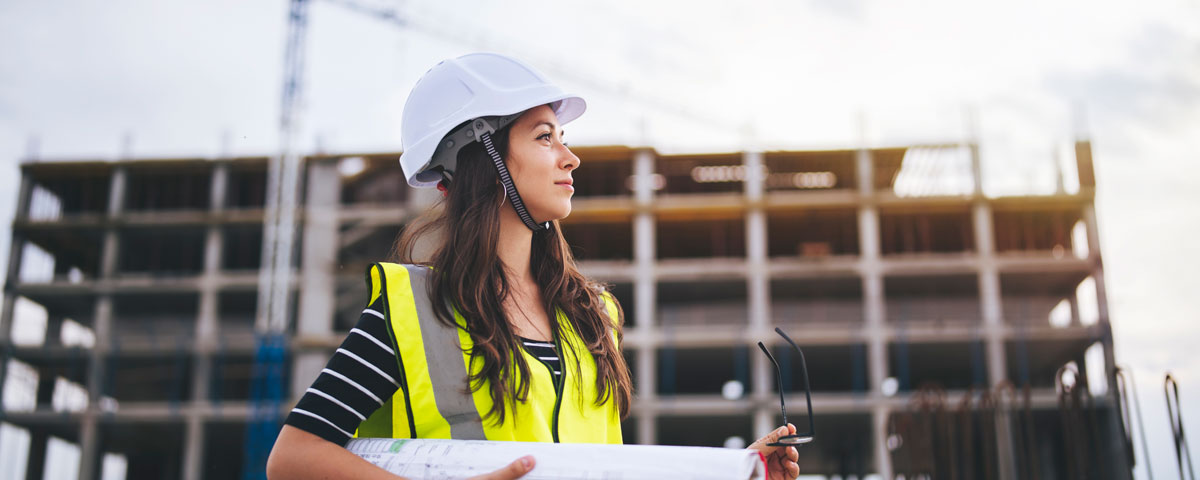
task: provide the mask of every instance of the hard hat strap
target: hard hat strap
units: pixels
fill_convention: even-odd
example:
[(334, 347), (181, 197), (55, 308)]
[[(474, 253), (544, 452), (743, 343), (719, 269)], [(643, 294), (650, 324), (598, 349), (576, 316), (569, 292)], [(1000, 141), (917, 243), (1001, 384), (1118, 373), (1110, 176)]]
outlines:
[(519, 217), (530, 230), (537, 232), (549, 229), (549, 221), (541, 224), (534, 222), (527, 210), (513, 182), (510, 174), (503, 160), (494, 147), (491, 138), (491, 132), (484, 130), (482, 126), (488, 123), (477, 118), (473, 123), (476, 127), (478, 136), (495, 165), (502, 185), (508, 198)]

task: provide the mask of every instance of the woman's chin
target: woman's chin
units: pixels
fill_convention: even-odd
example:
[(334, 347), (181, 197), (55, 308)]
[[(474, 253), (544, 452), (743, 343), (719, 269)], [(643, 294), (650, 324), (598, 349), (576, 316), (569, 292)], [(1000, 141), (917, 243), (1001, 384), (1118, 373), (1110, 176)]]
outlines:
[(536, 220), (540, 223), (548, 221), (561, 220), (569, 216), (572, 210), (571, 206), (569, 204), (564, 208), (558, 209), (543, 216), (539, 215), (534, 217), (536, 219), (545, 219), (543, 220)]

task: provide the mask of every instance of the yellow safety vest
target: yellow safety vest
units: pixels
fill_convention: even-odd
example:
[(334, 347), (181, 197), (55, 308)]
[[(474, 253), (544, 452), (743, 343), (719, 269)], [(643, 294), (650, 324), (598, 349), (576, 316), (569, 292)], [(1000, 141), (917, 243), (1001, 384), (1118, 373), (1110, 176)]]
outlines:
[[(436, 319), (426, 287), (432, 271), (426, 266), (375, 263), (366, 276), (372, 292), (370, 305), (383, 294), (383, 310), (388, 322), (391, 341), (401, 373), (397, 392), (358, 427), (355, 437), (412, 438), (434, 438), (579, 443), (623, 443), (617, 402), (611, 400), (596, 406), (596, 369), (595, 360), (562, 311), (555, 312), (560, 334), (554, 339), (560, 358), (562, 374), (557, 386), (549, 369), (541, 367), (541, 362), (521, 349), (532, 375), (527, 401), (509, 405), (503, 423), (497, 424), (494, 418), (482, 419), (493, 406), (488, 382), (474, 392), (466, 391), (472, 341), (461, 316), (455, 309), (454, 314), (459, 328), (447, 327)], [(616, 325), (616, 306), (609, 294), (604, 293), (607, 312)], [(576, 381), (575, 362), (580, 366), (582, 392), (573, 387)], [(470, 373), (481, 371), (482, 362), (476, 360)]]

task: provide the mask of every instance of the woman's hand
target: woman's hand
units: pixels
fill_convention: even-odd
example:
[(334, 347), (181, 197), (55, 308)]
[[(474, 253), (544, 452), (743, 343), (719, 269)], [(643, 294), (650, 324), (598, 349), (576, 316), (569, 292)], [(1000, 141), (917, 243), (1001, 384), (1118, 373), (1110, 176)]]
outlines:
[(779, 437), (796, 434), (796, 427), (790, 423), (785, 426), (781, 426), (772, 432), (756, 441), (747, 448), (760, 452), (766, 460), (768, 468), (769, 480), (792, 480), (798, 477), (799, 473), (798, 461), (798, 453), (795, 446), (783, 447), (771, 447), (766, 445), (777, 441)]
[(506, 466), (500, 469), (484, 475), (469, 478), (468, 480), (512, 480), (520, 478), (533, 469), (535, 462), (533, 456), (526, 456), (518, 459)]

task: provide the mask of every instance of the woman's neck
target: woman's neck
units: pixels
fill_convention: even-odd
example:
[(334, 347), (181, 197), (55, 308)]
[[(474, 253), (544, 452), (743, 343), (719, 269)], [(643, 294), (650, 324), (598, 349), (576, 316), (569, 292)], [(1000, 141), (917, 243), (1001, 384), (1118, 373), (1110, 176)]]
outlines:
[(532, 281), (531, 260), (531, 245), (533, 232), (523, 223), (512, 208), (501, 208), (500, 221), (500, 228), (498, 244), (498, 255), (504, 267), (510, 282), (521, 286)]

